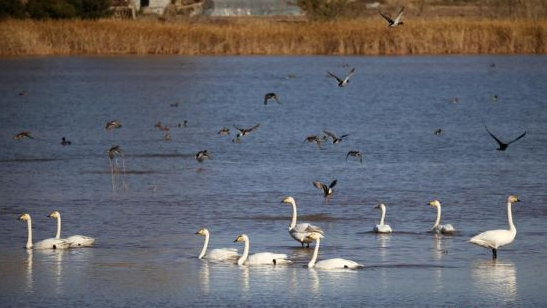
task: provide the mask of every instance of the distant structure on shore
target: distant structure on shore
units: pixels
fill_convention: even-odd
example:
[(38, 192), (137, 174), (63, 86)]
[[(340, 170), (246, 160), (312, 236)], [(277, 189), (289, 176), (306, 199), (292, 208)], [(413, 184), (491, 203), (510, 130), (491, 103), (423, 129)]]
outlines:
[(166, 14), (173, 15), (198, 16), (198, 15), (215, 16), (223, 16), (227, 17), (234, 16), (299, 16), (304, 14), (297, 4), (297, 0), (173, 0), (119, 0), (116, 2), (125, 2), (125, 5), (120, 3), (116, 6), (122, 6), (129, 7), (133, 10), (145, 14), (151, 14), (162, 15)]

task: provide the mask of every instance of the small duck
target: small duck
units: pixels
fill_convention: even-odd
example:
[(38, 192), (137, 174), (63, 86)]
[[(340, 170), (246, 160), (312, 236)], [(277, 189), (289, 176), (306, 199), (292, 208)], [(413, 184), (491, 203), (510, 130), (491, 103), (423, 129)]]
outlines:
[(197, 161), (201, 163), (206, 159), (210, 159), (209, 152), (208, 154), (207, 150), (203, 150), (196, 153), (195, 157)]
[(491, 98), (492, 98), (492, 101), (497, 102), (498, 100), (498, 95), (494, 94)]
[(113, 159), (118, 155), (122, 155), (123, 153), (119, 145), (114, 145), (116, 146), (112, 146), (108, 151), (109, 158), (112, 160)]
[(264, 101), (264, 105), (267, 105), (269, 100), (273, 99), (274, 100), (279, 104), (281, 104), (276, 93), (270, 92), (272, 93), (269, 93), (265, 94)]
[(165, 132), (164, 139), (166, 141), (171, 141), (171, 135), (167, 132), (166, 134)]
[(119, 120), (114, 120), (112, 121), (107, 122), (105, 126), (106, 130), (110, 130), (116, 128), (121, 128), (122, 126)]
[(324, 130), (323, 132), (327, 135), (332, 138), (332, 143), (335, 144), (340, 142), (343, 141), (343, 137), (344, 138), (350, 135), (349, 134), (345, 134), (338, 137), (334, 134), (331, 132)]
[(323, 138), (318, 137), (320, 136), (314, 135), (310, 135), (305, 138), (304, 142), (313, 143), (311, 142), (316, 142), (318, 148), (321, 149), (322, 149), (321, 145), (326, 141), (327, 137), (325, 136), (323, 136)]
[(329, 186), (327, 186), (327, 185), (317, 181), (313, 182), (313, 185), (317, 188), (322, 190), (324, 195), (325, 200), (328, 201), (328, 197), (329, 199), (333, 194), (334, 192), (332, 188), (337, 184), (337, 180), (335, 178), (334, 182), (333, 180)]
[(235, 127), (239, 132), (236, 136), (237, 138), (242, 137), (243, 137), (249, 134), (253, 131), (257, 129), (261, 124), (259, 123), (254, 126), (250, 128), (240, 128), (234, 125), (234, 129)]
[(175, 103), (171, 103), (170, 106), (173, 107), (179, 107), (179, 103), (177, 102)]
[(61, 145), (65, 146), (70, 145), (71, 145), (71, 141), (68, 140), (64, 137), (62, 137)]
[(434, 133), (436, 135), (442, 135), (444, 133), (442, 129), (440, 128), (439, 128), (435, 130)]
[(23, 139), (24, 138), (33, 139), (35, 138), (31, 136), (31, 132), (29, 131), (23, 131), (13, 136), (13, 139), (18, 141)]
[(346, 77), (342, 79), (338, 77), (332, 73), (328, 71), (327, 72), (329, 76), (335, 78), (338, 82), (338, 86), (341, 87), (345, 87), (349, 82), (349, 80), (354, 73), (355, 72), (355, 68), (352, 68), (346, 76)]
[(163, 123), (160, 121), (158, 121), (154, 126), (155, 128), (159, 128), (163, 127)]
[(226, 127), (224, 127), (218, 131), (218, 134), (223, 135), (229, 135), (230, 133), (230, 129)]
[(394, 20), (389, 15), (385, 14), (378, 10), (378, 11), (383, 18), (388, 22), (388, 27), (393, 28), (397, 27), (398, 25), (402, 25), (404, 24), (402, 20), (401, 19), (404, 12), (404, 7), (402, 7), (399, 12), (397, 16)]
[(360, 158), (359, 159), (360, 163), (362, 163), (363, 162), (362, 157), (362, 153), (361, 155), (360, 151), (354, 150), (352, 150), (348, 152), (346, 156), (346, 162), (349, 156)]

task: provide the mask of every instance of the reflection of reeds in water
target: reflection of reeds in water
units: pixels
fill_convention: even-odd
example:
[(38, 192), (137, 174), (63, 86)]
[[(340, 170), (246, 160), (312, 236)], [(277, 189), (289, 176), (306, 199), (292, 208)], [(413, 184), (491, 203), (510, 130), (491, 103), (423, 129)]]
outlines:
[(530, 53), (547, 53), (547, 19), (478, 19), (453, 17), (440, 19), (420, 19), (407, 17), (404, 26), (389, 30), (382, 21), (375, 18), (309, 22), (283, 22), (261, 19), (240, 19), (197, 22), (183, 21), (169, 23), (149, 21), (103, 20), (96, 21), (78, 20), (49, 20), (43, 21), (21, 20), (5, 20), (0, 22), (0, 56), (21, 55), (121, 54), (130, 54), (241, 55), (287, 55), (291, 54), (310, 55), (320, 54), (371, 55), (433, 54)]
[[(123, 190), (127, 190), (127, 186), (125, 180), (125, 165), (124, 154), (122, 150), (121, 150), (119, 146), (112, 146), (108, 152), (110, 161), (110, 170), (112, 182), (112, 190), (116, 192), (116, 182), (115, 177), (120, 174), (122, 185)], [(121, 169), (118, 162), (118, 157), (120, 157), (122, 162)]]
[(484, 293), (506, 301), (514, 301), (517, 295), (517, 290), (516, 269), (514, 263), (510, 261), (499, 261), (495, 259), (490, 259), (486, 260), (483, 260), (473, 263), (471, 269), (471, 276), (478, 290)]

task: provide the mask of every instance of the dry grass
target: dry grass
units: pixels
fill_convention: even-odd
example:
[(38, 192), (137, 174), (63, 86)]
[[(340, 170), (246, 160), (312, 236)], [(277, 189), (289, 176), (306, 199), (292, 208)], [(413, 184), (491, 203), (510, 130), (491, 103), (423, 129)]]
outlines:
[(197, 22), (183, 21), (170, 23), (146, 20), (128, 21), (118, 20), (80, 21), (76, 20), (60, 21), (6, 20), (0, 22), (0, 56), (43, 55), (112, 55), (135, 54), (228, 55), (402, 55), (425, 54), (539, 54), (547, 52), (547, 20), (518, 19), (514, 20), (475, 20), (467, 18), (429, 19), (405, 19), (405, 25), (394, 29), (387, 28), (385, 23), (377, 18), (315, 22), (284, 22), (260, 19), (244, 19)]

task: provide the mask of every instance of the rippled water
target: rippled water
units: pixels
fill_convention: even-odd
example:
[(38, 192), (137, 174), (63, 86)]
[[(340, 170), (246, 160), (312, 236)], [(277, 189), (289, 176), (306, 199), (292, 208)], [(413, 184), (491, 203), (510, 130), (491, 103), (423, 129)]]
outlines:
[[(547, 56), (484, 56), (472, 57), (78, 57), (0, 59), (0, 222), (0, 299), (3, 307), (128, 306), (132, 307), (245, 305), (260, 306), (475, 307), (546, 307), (544, 262), (546, 229), (547, 139)], [(248, 268), (197, 260), (203, 238), (194, 234), (202, 226), (211, 230), (211, 247), (243, 247), (232, 241), (243, 232), (251, 238), (251, 252), (270, 251), (288, 254), (295, 263), (289, 266)], [(301, 248), (287, 233), (292, 208), (279, 202), (287, 195), (295, 197), (301, 217), (325, 229), (319, 258), (345, 257), (365, 264), (365, 268), (357, 271), (318, 271), (305, 268), (313, 250)], [(63, 251), (26, 251), (26, 224), (16, 220), (22, 211), (32, 214), (35, 240), (54, 236), (55, 222), (45, 216), (55, 209), (62, 213), (64, 235), (83, 234), (98, 238), (94, 248)], [(500, 249), (498, 261), (492, 261), (490, 251), (467, 243), (468, 238), (484, 230), (507, 227), (505, 200), (511, 192), (522, 200), (512, 211), (518, 231), (514, 244)], [(122, 191), (121, 176), (116, 177), (117, 190), (113, 193), (107, 149), (119, 144), (125, 153), (127, 191)], [(426, 203), (434, 198), (443, 201), (443, 221), (455, 225), (456, 235), (435, 237), (427, 232), (435, 220), (435, 211)], [(306, 136), (321, 133), (323, 129), (350, 136), (339, 144), (326, 144), (323, 150), (302, 142)], [(380, 217), (374, 207), (381, 200), (388, 206), (386, 221), (396, 232), (381, 237), (370, 232)], [(484, 129), (485, 124), (505, 142), (527, 131), (527, 135), (502, 153)], [(333, 196), (327, 205), (311, 181), (328, 182), (339, 179)], [(326, 74), (326, 69), (343, 76), (349, 69), (346, 64), (357, 69), (348, 86), (340, 89)], [(258, 123), (262, 125), (240, 143), (233, 143), (234, 126), (250, 127)], [(171, 142), (164, 141), (164, 133), (153, 126), (158, 120), (170, 126)], [(263, 105), (263, 94), (274, 91), (283, 103)], [(193, 154), (206, 148), (213, 158), (199, 165)], [(14, 141), (13, 135), (26, 129), (37, 139)], [(348, 150), (361, 150), (365, 162), (345, 158)], [(123, 128), (106, 132), (106, 121), (120, 119)], [(224, 126), (233, 128), (231, 137), (216, 134)], [(60, 146), (62, 135), (73, 142), (71, 146)], [(188, 127), (176, 126), (187, 119)], [(433, 134), (440, 127), (444, 135)]]

